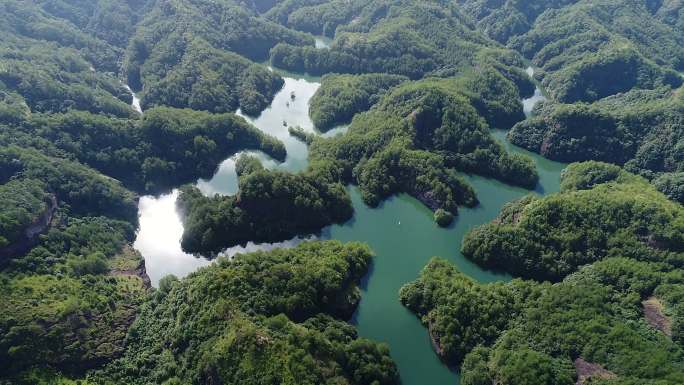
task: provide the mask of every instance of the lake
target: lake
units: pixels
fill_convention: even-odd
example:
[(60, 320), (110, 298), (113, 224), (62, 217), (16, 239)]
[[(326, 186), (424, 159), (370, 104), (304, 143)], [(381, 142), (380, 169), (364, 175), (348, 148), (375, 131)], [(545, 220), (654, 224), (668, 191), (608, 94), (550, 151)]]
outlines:
[[(433, 222), (433, 213), (414, 198), (404, 194), (390, 198), (376, 208), (370, 208), (364, 204), (356, 187), (349, 188), (356, 215), (349, 222), (324, 228), (315, 238), (367, 242), (376, 254), (372, 267), (362, 283), (362, 300), (352, 322), (358, 327), (359, 335), (387, 343), (398, 366), (403, 385), (428, 385), (459, 384), (459, 374), (442, 363), (432, 349), (427, 330), (416, 317), (400, 304), (398, 293), (401, 286), (417, 278), (421, 270), (433, 256), (447, 258), (467, 275), (480, 282), (488, 282), (511, 279), (506, 275), (484, 270), (464, 258), (459, 251), (464, 234), (474, 227), (492, 220), (504, 204), (531, 193), (546, 194), (558, 191), (563, 164), (553, 162), (507, 143), (504, 130), (493, 130), (492, 134), (510, 151), (528, 155), (535, 161), (540, 177), (539, 185), (532, 191), (507, 185), (498, 181), (477, 176), (464, 175), (476, 190), (480, 205), (475, 208), (462, 208), (453, 225), (445, 229), (440, 228)], [(183, 252), (180, 243), (183, 227), (174, 207), (177, 196), (175, 192), (157, 197), (142, 197), (139, 205), (140, 227), (134, 246), (145, 258), (147, 271), (155, 287), (163, 275), (172, 274), (181, 277), (212, 262)], [(285, 125), (299, 126), (308, 132), (317, 133), (308, 115), (309, 100), (320, 85), (318, 78), (285, 73), (285, 86), (275, 97), (271, 105), (257, 117), (244, 117), (259, 129), (280, 139), (285, 145), (288, 153), (285, 162), (279, 164), (262, 154), (256, 153), (268, 168), (297, 172), (306, 168), (308, 152), (304, 144), (290, 136)], [(237, 190), (234, 156), (222, 162), (212, 180), (199, 180), (196, 185), (206, 194), (235, 194)], [(249, 244), (244, 247), (234, 247), (221, 253), (229, 256), (239, 252), (291, 246), (301, 242), (302, 237), (276, 244)], [(530, 112), (534, 104), (543, 98), (541, 90), (537, 89), (533, 97), (523, 102), (526, 114)], [(343, 134), (346, 128), (340, 127), (325, 135)]]

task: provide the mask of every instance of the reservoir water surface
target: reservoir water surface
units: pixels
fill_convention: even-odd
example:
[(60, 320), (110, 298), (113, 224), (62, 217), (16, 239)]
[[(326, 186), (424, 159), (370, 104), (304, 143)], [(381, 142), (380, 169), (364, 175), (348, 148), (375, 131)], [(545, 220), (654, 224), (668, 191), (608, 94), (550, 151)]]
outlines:
[[(460, 253), (461, 240), (469, 229), (492, 220), (504, 204), (531, 193), (546, 194), (558, 191), (563, 164), (553, 162), (507, 143), (504, 130), (493, 130), (492, 134), (510, 151), (527, 154), (535, 161), (540, 177), (539, 185), (532, 191), (507, 185), (498, 181), (477, 176), (464, 175), (476, 190), (480, 205), (474, 209), (462, 208), (453, 225), (445, 230), (434, 224), (432, 212), (415, 199), (404, 194), (390, 198), (375, 209), (364, 204), (356, 188), (349, 187), (355, 211), (354, 217), (345, 224), (327, 227), (313, 238), (367, 242), (376, 255), (372, 268), (362, 283), (362, 301), (352, 321), (358, 328), (360, 336), (387, 343), (399, 369), (403, 385), (430, 385), (459, 384), (458, 372), (444, 365), (433, 351), (427, 330), (416, 317), (400, 304), (398, 292), (403, 285), (417, 278), (421, 270), (433, 256), (447, 258), (467, 275), (480, 282), (488, 282), (511, 279), (507, 276), (484, 270), (464, 258)], [(179, 246), (183, 228), (175, 209), (177, 191), (157, 197), (143, 197), (139, 203), (140, 226), (134, 247), (145, 257), (147, 271), (154, 286), (164, 275), (171, 274), (181, 277), (211, 263), (209, 260), (184, 253)], [(285, 125), (301, 127), (309, 132), (317, 133), (308, 115), (309, 100), (320, 85), (319, 79), (284, 73), (285, 85), (275, 97), (271, 105), (257, 117), (244, 117), (259, 129), (278, 138), (285, 144), (288, 154), (285, 162), (279, 163), (259, 154), (266, 167), (296, 172), (306, 169), (308, 152), (304, 144), (290, 136)], [(233, 157), (222, 162), (212, 180), (198, 180), (197, 185), (206, 194), (234, 194), (238, 191)], [(236, 247), (223, 251), (224, 256), (251, 250), (290, 246), (300, 242), (302, 237), (276, 244), (248, 244), (244, 247)], [(533, 97), (524, 101), (525, 112), (529, 114), (534, 104), (544, 97), (538, 88)], [(344, 134), (345, 127), (341, 127), (326, 135)]]

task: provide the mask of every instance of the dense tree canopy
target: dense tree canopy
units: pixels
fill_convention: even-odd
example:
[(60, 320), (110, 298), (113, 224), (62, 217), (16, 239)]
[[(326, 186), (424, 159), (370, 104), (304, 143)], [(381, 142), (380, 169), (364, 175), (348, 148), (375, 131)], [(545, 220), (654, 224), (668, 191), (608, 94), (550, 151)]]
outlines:
[(634, 90), (627, 93), (607, 98), (591, 105), (581, 104), (546, 104), (537, 110), (537, 117), (518, 123), (513, 127), (508, 136), (512, 143), (540, 153), (549, 158), (562, 161), (600, 160), (625, 165), (630, 171), (638, 173), (650, 179), (664, 172), (678, 172), (684, 170), (684, 158), (679, 150), (684, 143), (684, 101), (681, 89), (673, 91), (668, 88), (662, 88), (657, 90), (647, 91)]
[(563, 173), (562, 192), (543, 198), (528, 197), (522, 200), (508, 204), (494, 222), (478, 227), (466, 235), (462, 249), (464, 255), (482, 265), (502, 269), (525, 277), (556, 281), (575, 271), (581, 266), (612, 256), (630, 257), (638, 260), (670, 263), (680, 269), (684, 258), (684, 213), (682, 206), (667, 199), (645, 180), (613, 166), (595, 162), (585, 164), (573, 164)]
[(359, 185), (365, 202), (376, 205), (386, 197), (398, 192), (408, 192), (434, 210), (442, 208), (455, 213), (458, 205), (472, 205), (476, 203), (474, 192), (455, 172), (461, 171), (496, 177), (507, 182), (530, 187), (536, 185), (537, 175), (529, 158), (507, 153), (489, 134), (487, 124), (478, 112), (495, 114), (495, 110), (487, 105), (520, 107), (519, 101), (513, 102), (506, 93), (484, 94), (468, 86), (477, 82), (468, 78), (450, 81), (432, 79), (402, 84), (386, 94), (370, 111), (356, 115), (346, 135), (330, 139), (319, 139), (314, 141), (311, 148), (311, 159), (335, 159), (348, 170), (344, 173), (352, 176), (352, 181)]
[(294, 248), (238, 255), (231, 260), (222, 258), (213, 265), (199, 271), (180, 281), (169, 277), (160, 283), (160, 288), (144, 306), (129, 334), (128, 346), (125, 355), (94, 375), (93, 381), (98, 384), (197, 383), (235, 383), (259, 384), (269, 382), (288, 384), (367, 384), (390, 385), (398, 382), (397, 371), (386, 346), (358, 338), (355, 329), (335, 317), (349, 318), (359, 299), (357, 284), (369, 266), (371, 254), (368, 248), (359, 244), (330, 242), (306, 242)]
[(353, 212), (350, 199), (334, 169), (327, 170), (331, 175), (322, 175), (324, 166), (299, 174), (265, 170), (255, 159), (243, 155), (238, 161), (236, 167), (239, 173), (239, 193), (234, 196), (222, 196), (206, 197), (195, 187), (189, 186), (182, 189), (178, 204), (184, 220), (184, 230), (182, 245), (185, 250), (193, 252), (217, 252), (227, 247), (244, 244), (249, 241), (260, 242), (272, 242), (286, 240), (298, 235), (304, 235), (316, 232), (330, 223), (341, 223), (351, 218)]
[(315, 93), (310, 102), (310, 114), (313, 122), (318, 130), (326, 131), (337, 125), (350, 122), (355, 114), (367, 110), (373, 105), (391, 88), (407, 80), (407, 77), (383, 74), (368, 74), (359, 76), (345, 75), (327, 75), (323, 77), (320, 88)]
[(261, 61), (267, 57), (270, 48), (281, 42), (296, 45), (313, 44), (313, 39), (309, 36), (286, 28), (257, 16), (254, 11), (231, 0), (208, 1), (202, 0), (187, 1), (169, 0), (159, 0), (152, 8), (138, 26), (126, 52), (125, 72), (132, 87), (142, 91), (142, 103), (144, 108), (155, 105), (166, 105), (176, 107), (187, 107), (215, 112), (232, 112), (239, 107), (246, 113), (255, 115), (267, 106), (275, 93), (283, 84), (282, 79), (265, 68), (249, 60)]
[(556, 284), (517, 280), (507, 283), (479, 284), (458, 271), (454, 265), (442, 259), (433, 259), (423, 271), (419, 279), (402, 287), (401, 301), (429, 326), (431, 337), (439, 348), (438, 352), (449, 364), (460, 365), (463, 385), (498, 383), (516, 385), (560, 384), (573, 385), (581, 375), (589, 383), (614, 384), (678, 384), (684, 380), (681, 364), (684, 353), (680, 331), (672, 333), (672, 337), (648, 323), (642, 301), (650, 298), (664, 304), (669, 322), (679, 325), (682, 321), (681, 305), (672, 299), (681, 295), (684, 284), (682, 270), (666, 263), (641, 262), (628, 258), (612, 257), (585, 267)]
[[(185, 224), (184, 249), (212, 254), (232, 245), (290, 239), (352, 218), (352, 205), (345, 184), (358, 184), (364, 202), (374, 206), (393, 194), (408, 193), (433, 210), (436, 223), (448, 227), (459, 207), (477, 205), (476, 193), (460, 174), (478, 174), (530, 189), (539, 178), (530, 158), (509, 153), (490, 134), (490, 128), (510, 129), (509, 141), (552, 159), (567, 161), (606, 161), (574, 164), (563, 175), (561, 192), (546, 198), (528, 197), (505, 206), (497, 220), (469, 232), (463, 243), (463, 254), (480, 264), (532, 279), (490, 284), (475, 283), (444, 260), (434, 259), (417, 280), (401, 289), (401, 301), (424, 320), (441, 358), (461, 368), (463, 385), (555, 385), (579, 383), (672, 385), (683, 383), (684, 299), (683, 279), (684, 109), (681, 73), (684, 69), (684, 6), (680, 0), (467, 0), (445, 1), (393, 0), (0, 0), (0, 347), (0, 384), (184, 384), (189, 383), (396, 384), (399, 376), (386, 346), (361, 338), (347, 322), (360, 300), (359, 282), (370, 266), (371, 253), (364, 245), (309, 241), (295, 248), (225, 258), (185, 279), (165, 278), (151, 291), (142, 258), (132, 247), (137, 225), (137, 194), (158, 193), (212, 174), (222, 160), (242, 150), (258, 150), (281, 162), (286, 158), (283, 144), (253, 127), (234, 112), (257, 116), (285, 84), (281, 74), (268, 66), (325, 76), (311, 103), (310, 116), (321, 131), (351, 121), (347, 133), (326, 139), (294, 127), (289, 131), (310, 146), (310, 164), (302, 174), (265, 170), (255, 158), (243, 157), (236, 163), (240, 189), (235, 196), (204, 196), (197, 187), (183, 186), (179, 202)], [(526, 120), (520, 99), (532, 96), (536, 85), (523, 69), (530, 64), (547, 100)], [(143, 115), (132, 109), (133, 95), (126, 83), (142, 98)], [(314, 34), (333, 38), (329, 48), (318, 48)]]

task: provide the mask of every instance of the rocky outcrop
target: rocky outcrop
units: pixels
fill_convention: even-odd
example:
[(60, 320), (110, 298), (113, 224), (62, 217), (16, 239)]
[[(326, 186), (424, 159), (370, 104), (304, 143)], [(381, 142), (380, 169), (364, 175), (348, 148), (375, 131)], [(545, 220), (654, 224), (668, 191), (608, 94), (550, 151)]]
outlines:
[(110, 274), (116, 276), (130, 276), (139, 277), (146, 288), (151, 288), (151, 281), (146, 272), (146, 267), (144, 259), (137, 250), (133, 249), (131, 245), (125, 245), (119, 258), (127, 259), (133, 261), (138, 260), (137, 264), (133, 266), (113, 268), (110, 270)]
[(587, 384), (590, 378), (597, 379), (602, 379), (606, 380), (618, 378), (616, 374), (606, 369), (602, 366), (595, 363), (591, 363), (586, 361), (580, 357), (573, 362), (577, 372), (577, 380), (576, 385), (583, 385)]
[(39, 242), (39, 236), (48, 230), (52, 222), (56, 210), (58, 206), (56, 196), (50, 194), (47, 204), (46, 210), (33, 221), (23, 232), (23, 238), (11, 244), (0, 249), (0, 266), (11, 259), (24, 254)]
[(645, 318), (649, 325), (660, 331), (668, 337), (672, 336), (672, 320), (664, 314), (664, 307), (661, 301), (655, 297), (651, 297), (642, 302), (644, 314)]

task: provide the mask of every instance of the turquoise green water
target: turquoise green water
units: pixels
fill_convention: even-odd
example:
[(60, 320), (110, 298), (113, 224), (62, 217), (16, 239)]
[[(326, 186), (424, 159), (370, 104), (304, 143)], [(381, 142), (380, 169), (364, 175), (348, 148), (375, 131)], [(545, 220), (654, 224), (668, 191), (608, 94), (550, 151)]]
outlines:
[[(350, 222), (325, 229), (323, 237), (348, 241), (362, 241), (368, 243), (376, 254), (373, 267), (362, 287), (362, 300), (354, 320), (361, 336), (388, 343), (401, 374), (402, 384), (407, 385), (458, 384), (459, 375), (442, 364), (432, 349), (427, 330), (416, 317), (402, 306), (398, 299), (398, 291), (406, 283), (416, 279), (422, 269), (433, 255), (446, 258), (471, 277), (481, 282), (510, 279), (508, 276), (483, 270), (467, 260), (459, 252), (462, 238), (469, 229), (492, 220), (504, 204), (530, 193), (528, 190), (513, 187), (493, 180), (469, 175), (468, 180), (476, 189), (481, 205), (472, 209), (462, 209), (453, 226), (447, 229), (438, 228), (432, 218), (432, 212), (416, 200), (406, 195), (391, 198), (377, 209), (366, 207), (355, 188), (351, 189), (356, 216)], [(560, 176), (563, 165), (534, 156), (541, 177), (537, 191), (548, 193), (558, 191)]]
[[(432, 349), (427, 330), (416, 317), (401, 305), (398, 298), (398, 291), (405, 284), (417, 278), (421, 270), (433, 255), (446, 258), (471, 277), (481, 282), (509, 279), (511, 277), (483, 270), (464, 258), (459, 251), (462, 238), (469, 229), (492, 220), (504, 204), (530, 193), (530, 191), (510, 186), (497, 181), (476, 176), (465, 176), (477, 192), (480, 205), (472, 209), (462, 209), (451, 228), (441, 229), (434, 223), (431, 211), (416, 200), (404, 194), (389, 199), (377, 208), (370, 208), (363, 203), (356, 187), (349, 188), (355, 211), (354, 218), (345, 224), (326, 227), (319, 236), (324, 239), (338, 239), (344, 241), (360, 241), (368, 243), (376, 255), (372, 268), (362, 284), (362, 300), (353, 320), (361, 336), (387, 343), (399, 368), (403, 385), (458, 384), (459, 376), (442, 363)], [(181, 252), (179, 239), (182, 234), (182, 225), (174, 210), (176, 193), (162, 196), (142, 198), (140, 207), (141, 225), (135, 245), (145, 258), (148, 272), (154, 285), (163, 276), (170, 273), (182, 276), (211, 262)], [(289, 125), (298, 125), (310, 132), (316, 132), (308, 116), (308, 101), (319, 86), (315, 77), (287, 77), (284, 88), (275, 97), (272, 105), (257, 118), (246, 118), (257, 127), (283, 141), (289, 154), (284, 163), (277, 163), (260, 155), (267, 167), (296, 172), (306, 168), (308, 152), (306, 146), (288, 135), (284, 121)], [(541, 195), (559, 190), (560, 172), (564, 166), (513, 146), (505, 140), (505, 131), (495, 130), (493, 134), (508, 150), (526, 154), (534, 159), (540, 176), (540, 182), (534, 191)], [(198, 180), (198, 187), (206, 194), (233, 194), (237, 192), (237, 179), (232, 158), (224, 161), (212, 180)], [(225, 254), (292, 245), (301, 240), (295, 239), (280, 244), (250, 245), (228, 249)], [(342, 126), (336, 133), (345, 132)]]

